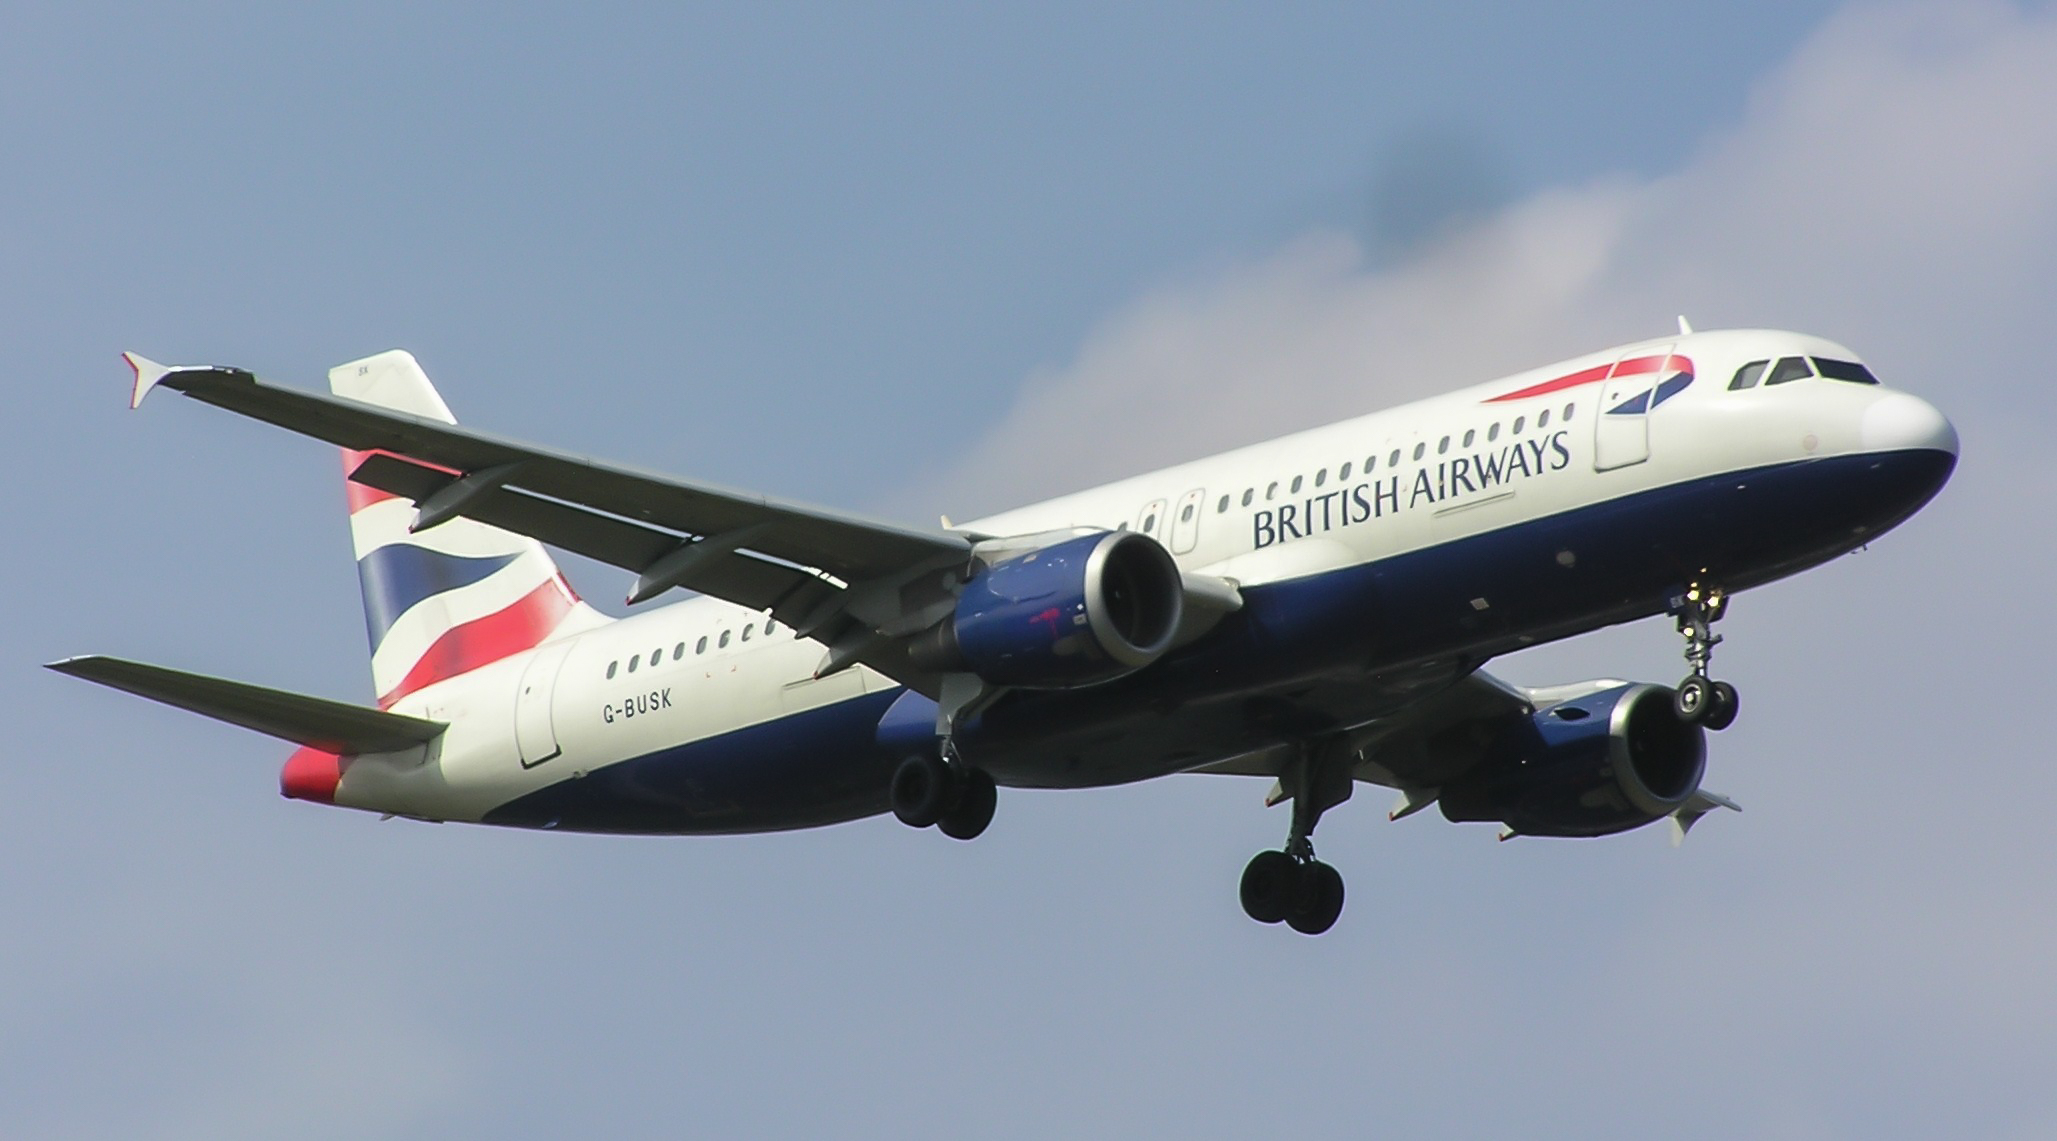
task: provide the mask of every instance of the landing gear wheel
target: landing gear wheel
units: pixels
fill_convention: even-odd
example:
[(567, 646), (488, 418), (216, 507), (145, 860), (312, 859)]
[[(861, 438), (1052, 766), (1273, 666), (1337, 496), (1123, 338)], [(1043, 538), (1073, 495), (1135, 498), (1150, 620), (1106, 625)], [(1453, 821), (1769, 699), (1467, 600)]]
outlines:
[(958, 775), (939, 754), (917, 754), (906, 759), (895, 772), (890, 787), (890, 799), (894, 815), (909, 827), (924, 828), (936, 824), (957, 798), (960, 780)]
[(1288, 924), (1295, 930), (1306, 935), (1319, 935), (1330, 929), (1338, 919), (1344, 903), (1344, 884), (1341, 876), (1332, 866), (1316, 861), (1311, 861), (1299, 867), (1299, 892), (1292, 911), (1287, 917)]
[(980, 835), (991, 822), (996, 808), (997, 792), (993, 778), (982, 770), (972, 769), (963, 778), (963, 788), (955, 804), (942, 814), (938, 822), (939, 831), (953, 839), (968, 841)]
[(1260, 923), (1275, 924), (1284, 920), (1295, 910), (1300, 892), (1301, 865), (1283, 851), (1269, 850), (1258, 853), (1247, 865), (1240, 882), (1240, 898), (1247, 915)]
[(1715, 731), (1724, 730), (1734, 723), (1739, 711), (1739, 696), (1734, 686), (1726, 682), (1713, 682), (1712, 687), (1712, 702), (1702, 718), (1702, 723), (1707, 729)]
[(1674, 710), (1679, 720), (1688, 724), (1700, 724), (1709, 717), (1716, 703), (1714, 684), (1704, 676), (1696, 674), (1685, 678), (1677, 688), (1674, 698)]

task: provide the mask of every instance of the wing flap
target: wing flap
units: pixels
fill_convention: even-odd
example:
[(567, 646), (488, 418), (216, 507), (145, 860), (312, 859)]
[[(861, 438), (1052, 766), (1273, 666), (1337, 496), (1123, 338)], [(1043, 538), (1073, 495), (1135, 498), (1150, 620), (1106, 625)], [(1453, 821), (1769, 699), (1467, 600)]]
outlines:
[(400, 751), (434, 740), (448, 727), (443, 723), (108, 656), (86, 655), (47, 664), (49, 669), (339, 756)]

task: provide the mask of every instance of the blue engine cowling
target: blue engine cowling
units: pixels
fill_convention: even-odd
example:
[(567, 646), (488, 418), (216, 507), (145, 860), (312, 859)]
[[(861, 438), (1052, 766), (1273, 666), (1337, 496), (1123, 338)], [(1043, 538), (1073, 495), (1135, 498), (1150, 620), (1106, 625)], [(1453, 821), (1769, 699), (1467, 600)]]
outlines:
[(1591, 837), (1629, 830), (1670, 816), (1696, 793), (1705, 768), (1705, 736), (1700, 726), (1681, 722), (1673, 710), (1671, 689), (1649, 684), (1627, 684), (1563, 703), (1513, 723), (1476, 766), (1441, 790), (1440, 807), (1450, 821), (1500, 821), (1521, 835)]
[(1148, 536), (1131, 532), (1097, 532), (1024, 548), (1016, 543), (996, 544), (989, 555), (974, 551), (974, 565), (951, 615), (916, 642), (914, 658), (927, 669), (971, 672), (990, 685), (1050, 689), (1072, 688), (1112, 680), (1158, 660), (1170, 646), (1183, 615), (1184, 593), (1180, 572), (1167, 551)]

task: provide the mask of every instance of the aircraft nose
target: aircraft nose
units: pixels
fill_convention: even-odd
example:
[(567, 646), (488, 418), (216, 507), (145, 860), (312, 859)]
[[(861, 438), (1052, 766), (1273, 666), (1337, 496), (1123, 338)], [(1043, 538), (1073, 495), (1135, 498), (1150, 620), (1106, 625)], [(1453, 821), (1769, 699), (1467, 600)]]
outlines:
[(1948, 419), (1931, 404), (1907, 393), (1894, 392), (1883, 395), (1864, 412), (1861, 424), (1861, 441), (1866, 451), (1884, 451), (1925, 449), (1957, 455), (1959, 448), (1957, 433)]

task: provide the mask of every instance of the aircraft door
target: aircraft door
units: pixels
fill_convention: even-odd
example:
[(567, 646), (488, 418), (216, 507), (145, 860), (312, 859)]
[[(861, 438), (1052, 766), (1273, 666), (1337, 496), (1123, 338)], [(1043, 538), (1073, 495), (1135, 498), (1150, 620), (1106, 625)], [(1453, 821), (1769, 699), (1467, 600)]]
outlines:
[(1164, 541), (1166, 529), (1167, 501), (1163, 499), (1155, 499), (1146, 504), (1138, 515), (1135, 530), (1160, 542)]
[(1184, 555), (1196, 548), (1201, 517), (1204, 512), (1205, 489), (1193, 489), (1183, 495), (1174, 511), (1171, 526), (1171, 538), (1170, 549), (1174, 555)]
[(556, 679), (577, 639), (573, 638), (545, 644), (536, 650), (522, 673), (516, 699), (516, 736), (521, 763), (524, 768), (534, 767), (558, 756), (562, 751), (555, 734), (552, 707)]
[[(1654, 386), (1660, 377), (1647, 368), (1625, 373), (1619, 360), (1601, 387), (1599, 403), (1595, 410), (1594, 465), (1596, 471), (1609, 471), (1644, 462), (1649, 458), (1648, 421)], [(1658, 353), (1637, 358), (1637, 363), (1668, 360), (1670, 345)]]

